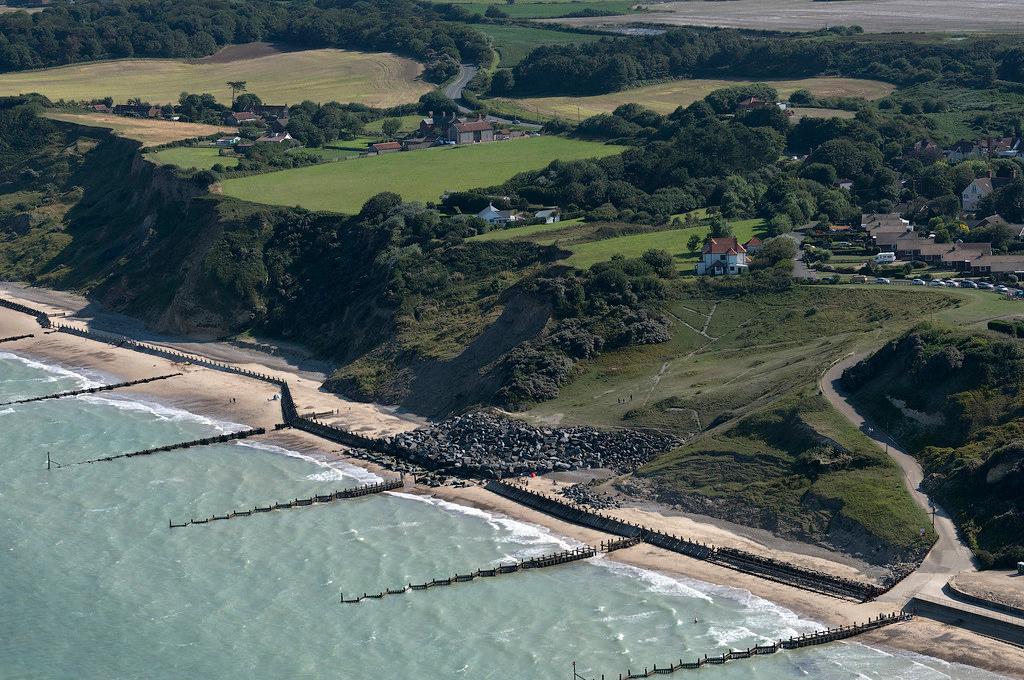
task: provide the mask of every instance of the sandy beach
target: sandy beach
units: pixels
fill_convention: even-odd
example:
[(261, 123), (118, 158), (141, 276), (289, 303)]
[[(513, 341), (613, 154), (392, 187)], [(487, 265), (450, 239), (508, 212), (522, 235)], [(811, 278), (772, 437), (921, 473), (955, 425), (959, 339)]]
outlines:
[[(101, 374), (113, 383), (179, 372), (181, 376), (115, 391), (242, 425), (264, 427), (270, 432), (259, 440), (298, 451), (338, 457), (385, 476), (392, 474), (350, 456), (342, 447), (292, 429), (272, 431), (282, 418), (274, 386), (219, 371), (171, 361), (58, 332), (44, 332), (32, 317), (0, 307), (0, 338), (31, 333), (34, 337), (0, 344), (0, 350)], [(642, 544), (613, 554), (610, 559), (676, 576), (743, 589), (826, 625), (850, 624), (900, 608), (900, 603), (883, 600), (865, 604), (848, 602), (775, 583)], [(1024, 649), (920, 618), (911, 622), (888, 627), (856, 639), (865, 644), (909, 650), (949, 661), (970, 664), (1012, 677), (1020, 677), (1024, 663)], [(726, 527), (686, 516), (633, 508), (613, 511), (617, 516), (704, 542), (767, 553), (773, 557), (851, 577), (865, 578), (854, 560), (825, 558), (818, 549), (795, 551), (782, 549), (786, 542), (760, 541)], [(288, 378), (300, 413), (331, 413), (323, 418), (355, 432), (382, 437), (419, 426), (423, 420), (376, 405), (353, 402), (320, 390), (318, 381), (274, 365), (254, 361), (243, 366)], [(494, 512), (548, 528), (556, 534), (593, 544), (609, 536), (555, 519), (519, 505), (476, 486), (431, 488), (413, 487), (411, 491)], [(560, 482), (541, 478), (532, 482), (537, 489), (550, 494)], [(66, 309), (51, 308), (46, 310), (64, 314)], [(70, 318), (66, 321), (84, 326), (82, 321)], [(38, 308), (44, 304), (21, 300)], [(3, 295), (11, 300), (18, 297), (7, 292)]]

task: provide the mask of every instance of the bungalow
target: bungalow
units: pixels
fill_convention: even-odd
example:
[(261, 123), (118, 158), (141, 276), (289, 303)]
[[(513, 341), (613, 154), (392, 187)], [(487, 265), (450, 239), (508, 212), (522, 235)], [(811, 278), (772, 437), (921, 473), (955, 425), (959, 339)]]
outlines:
[(219, 147), (232, 147), (236, 145), (240, 142), (242, 138), (236, 135), (234, 136), (229, 136), (218, 138), (215, 143)]
[(872, 234), (872, 241), (875, 246), (884, 251), (896, 252), (900, 250), (899, 246), (902, 245), (904, 249), (912, 251), (914, 243), (919, 243), (926, 240), (921, 238), (919, 234), (909, 227), (899, 231), (879, 231)]
[(474, 121), (460, 122), (456, 122), (450, 125), (446, 133), (447, 139), (461, 145), (475, 143), (490, 142), (494, 142), (494, 131), (492, 123), (481, 118)]
[(264, 135), (256, 139), (256, 143), (270, 143), (277, 144), (286, 143), (290, 145), (293, 143), (297, 143), (291, 135), (287, 132), (282, 132), (280, 133), (273, 133)]
[(992, 254), (992, 243), (974, 243), (958, 242), (951, 248), (941, 256), (941, 261), (944, 266), (960, 271), (971, 270), (971, 263), (979, 257)]
[(973, 275), (984, 275), (996, 273), (1024, 273), (1024, 255), (982, 255), (972, 260), (970, 266)]
[(524, 219), (516, 210), (497, 210), (491, 202), (487, 207), (478, 213), (476, 216), (492, 225), (503, 227), (511, 223), (524, 221)]
[(991, 170), (988, 176), (975, 179), (971, 184), (966, 187), (962, 193), (962, 207), (965, 212), (973, 212), (977, 209), (982, 199), (990, 194), (995, 190), (1004, 186), (1010, 182), (1012, 178), (993, 177)]
[(721, 238), (709, 238), (706, 242), (702, 251), (702, 256), (696, 265), (696, 275), (736, 275), (746, 273), (748, 269), (747, 258), (747, 252), (744, 246), (739, 243), (735, 236)]
[(547, 224), (556, 223), (560, 221), (560, 208), (556, 207), (546, 207), (535, 212), (534, 217), (535, 220), (541, 220)]
[(401, 143), (393, 141), (383, 142), (370, 144), (368, 153), (378, 155), (401, 151), (403, 147)]

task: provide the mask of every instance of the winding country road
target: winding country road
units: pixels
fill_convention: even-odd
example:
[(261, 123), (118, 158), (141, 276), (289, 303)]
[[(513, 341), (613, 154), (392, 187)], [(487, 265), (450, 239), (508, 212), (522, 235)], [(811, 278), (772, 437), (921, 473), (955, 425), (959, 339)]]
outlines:
[(971, 550), (960, 540), (954, 524), (946, 512), (932, 503), (920, 489), (924, 471), (916, 459), (900, 448), (890, 436), (874, 426), (850, 403), (840, 387), (839, 381), (844, 370), (862, 360), (867, 353), (848, 356), (836, 363), (824, 373), (820, 381), (821, 393), (844, 417), (886, 451), (902, 470), (905, 485), (916, 503), (928, 513), (934, 512), (934, 526), (938, 539), (918, 569), (887, 593), (880, 601), (894, 601), (901, 605), (916, 595), (921, 594), (959, 604), (943, 593), (943, 588), (950, 578), (963, 571), (975, 571), (976, 567)]
[[(473, 113), (473, 110), (460, 103), (465, 88), (479, 70), (477, 66), (470, 64), (460, 64), (458, 76), (444, 87), (443, 91), (446, 96), (456, 102), (459, 113), (465, 115)], [(521, 128), (531, 130), (540, 130), (542, 126), (530, 123), (519, 122), (488, 114), (487, 118), (490, 122), (502, 125), (517, 125)]]

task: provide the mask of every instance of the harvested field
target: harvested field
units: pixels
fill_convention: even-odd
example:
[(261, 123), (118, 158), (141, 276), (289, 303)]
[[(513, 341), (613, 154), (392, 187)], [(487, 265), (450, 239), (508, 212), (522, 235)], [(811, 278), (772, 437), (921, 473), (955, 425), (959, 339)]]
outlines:
[(138, 119), (108, 114), (81, 114), (54, 112), (49, 111), (44, 113), (47, 118), (89, 126), (111, 128), (117, 135), (142, 142), (144, 147), (156, 146), (180, 140), (203, 137), (231, 129), (217, 126), (161, 120)]
[[(729, 27), (753, 29), (807, 31), (838, 25), (858, 25), (868, 32), (894, 32), (1015, 33), (1021, 31), (1016, 19), (1022, 11), (1018, 0), (961, 0), (954, 2), (947, 0), (846, 0), (842, 2), (817, 2), (813, 0), (734, 0), (729, 2), (671, 2), (652, 6), (652, 12), (642, 18), (645, 23), (679, 26), (684, 25)], [(601, 17), (558, 19), (552, 21), (577, 26), (612, 26), (637, 22), (637, 16)]]
[[(716, 89), (748, 83), (752, 81), (708, 79), (691, 79), (674, 81), (602, 95), (582, 97), (547, 97), (499, 100), (501, 111), (514, 111), (518, 106), (526, 117), (552, 118), (557, 117), (572, 119), (610, 112), (624, 103), (637, 103), (661, 113), (669, 113), (679, 106), (685, 106), (703, 98)], [(893, 85), (879, 81), (845, 78), (822, 77), (805, 79), (761, 82), (776, 89), (783, 99), (799, 89), (806, 89), (819, 97), (845, 96), (878, 99), (887, 95), (895, 89)], [(812, 111), (823, 110), (801, 109), (801, 115), (813, 115)]]
[(54, 99), (83, 100), (108, 96), (120, 104), (135, 96), (152, 103), (176, 102), (181, 92), (211, 93), (221, 102), (231, 101), (227, 81), (245, 80), (249, 91), (272, 103), (296, 103), (303, 100), (353, 102), (385, 107), (414, 101), (432, 87), (417, 79), (423, 68), (419, 63), (388, 53), (366, 53), (332, 49), (280, 52), (275, 50), (262, 56), (235, 58), (247, 51), (264, 54), (269, 47), (235, 46), (203, 60), (139, 59), (94, 62), (33, 71), (0, 74), (0, 96), (37, 92)]

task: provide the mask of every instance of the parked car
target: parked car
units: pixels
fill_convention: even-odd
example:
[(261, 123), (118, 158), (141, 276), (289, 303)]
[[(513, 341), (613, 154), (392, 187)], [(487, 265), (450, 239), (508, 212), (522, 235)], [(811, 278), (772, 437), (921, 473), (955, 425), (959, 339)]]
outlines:
[(928, 283), (928, 285), (932, 287), (946, 287), (946, 285), (943, 281), (939, 280), (934, 280)]
[(921, 279), (914, 279), (911, 281), (911, 285), (918, 286), (922, 286), (926, 285), (925, 281)]
[(945, 282), (947, 287), (959, 288), (960, 284), (956, 281), (952, 280), (949, 280)]
[(962, 288), (967, 288), (976, 289), (978, 288), (978, 284), (972, 281), (964, 281), (960, 284)]
[(875, 283), (880, 284), (890, 284), (891, 280), (887, 278), (882, 277), (878, 277), (875, 279)]
[(1009, 290), (1006, 286), (1002, 285), (1000, 285), (995, 287), (996, 292), (1005, 293), (1009, 291)]
[(977, 285), (979, 289), (989, 290), (993, 290), (994, 288), (993, 284), (985, 282), (979, 282)]

